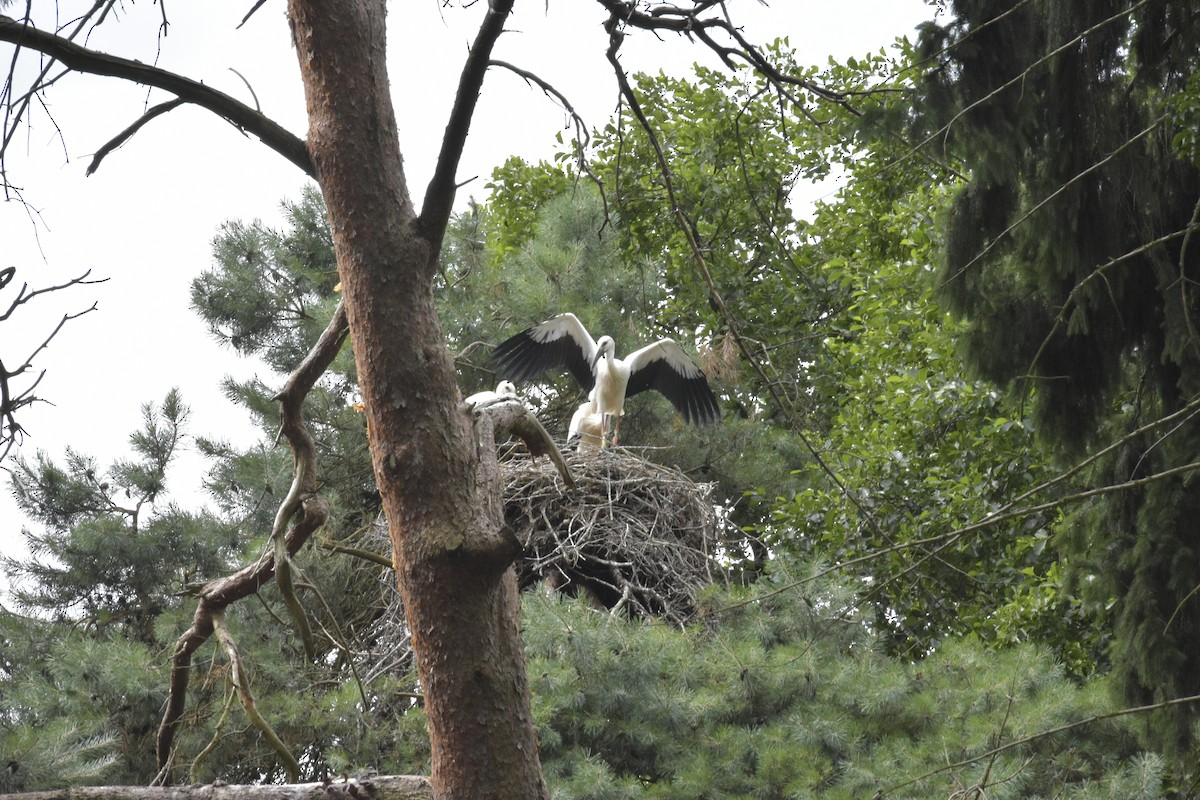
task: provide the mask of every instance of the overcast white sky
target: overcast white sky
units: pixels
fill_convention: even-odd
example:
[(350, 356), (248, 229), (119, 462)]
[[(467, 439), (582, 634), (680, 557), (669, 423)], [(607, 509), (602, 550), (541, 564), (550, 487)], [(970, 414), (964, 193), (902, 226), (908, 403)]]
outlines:
[[(213, 342), (187, 303), (190, 281), (211, 265), (211, 241), (221, 223), (234, 218), (280, 224), (279, 201), (297, 198), (306, 178), (283, 158), (204, 111), (184, 106), (150, 123), (90, 177), (83, 176), (92, 153), (139, 116), (143, 108), (170, 96), (106, 78), (70, 76), (52, 89), (8, 154), (9, 181), (21, 187), (36, 216), (16, 202), (0, 203), (0, 267), (17, 266), (16, 280), (35, 288), (61, 283), (88, 270), (108, 282), (37, 298), (0, 326), (0, 356), (10, 368), (41, 342), (62, 316), (98, 303), (98, 310), (68, 324), (34, 364), (47, 372), (37, 394), (53, 402), (22, 410), (19, 420), (29, 432), (21, 452), (31, 458), (39, 448), (59, 458), (66, 446), (96, 456), (103, 466), (127, 455), (127, 437), (139, 426), (141, 404), (158, 401), (176, 385), (192, 409), (190, 433), (234, 440), (256, 434), (217, 388), (225, 374), (246, 379), (256, 370)], [(268, 0), (243, 29), (235, 28), (254, 0), (167, 3), (170, 32), (160, 43), (155, 37), (162, 5), (144, 0), (126, 6), (88, 41), (90, 48), (149, 62), (215, 87), (253, 105), (302, 138), (307, 130), (303, 93), (281, 0)], [(442, 6), (441, 0), (391, 3), (389, 22), (389, 67), (410, 191), (418, 204), (429, 178), (463, 61), (486, 2), (467, 9)], [(533, 71), (564, 92), (591, 127), (603, 126), (616, 104), (616, 91), (606, 59), (602, 8), (585, 0), (518, 0), (508, 31), (499, 42), (494, 56)], [(728, 0), (729, 11), (753, 42), (787, 36), (802, 58), (816, 65), (885, 47), (934, 13), (922, 0), (773, 0), (768, 8), (753, 0)], [(511, 73), (494, 70), (487, 77), (458, 179), (478, 178), (459, 191), (459, 202), (484, 195), (483, 185), (493, 168), (515, 153), (533, 161), (553, 154), (557, 132), (571, 135), (563, 111)], [(695, 60), (712, 63), (703, 50), (682, 40), (657, 41), (647, 34), (633, 34), (623, 48), (626, 69), (684, 74)], [(24, 553), (20, 528), (29, 525), (11, 499), (7, 475), (0, 473), (0, 554)], [(204, 465), (187, 457), (167, 482), (170, 496), (192, 506), (204, 501), (193, 493)], [(6, 310), (16, 287), (12, 285), (0, 295), (0, 313)], [(0, 44), (0, 63), (10, 63), (12, 48)], [(43, 1), (37, 13), (49, 13), (56, 4)], [(81, 3), (61, 0), (64, 9)]]

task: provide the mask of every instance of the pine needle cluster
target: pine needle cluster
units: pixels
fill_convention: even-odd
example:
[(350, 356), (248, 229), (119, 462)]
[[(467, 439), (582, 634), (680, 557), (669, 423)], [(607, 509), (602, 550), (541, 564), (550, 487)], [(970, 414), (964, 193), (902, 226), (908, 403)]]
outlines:
[(1165, 773), (1162, 758), (1140, 752), (1125, 721), (1108, 719), (1070, 727), (1110, 710), (1106, 688), (1099, 682), (1082, 687), (1066, 678), (1047, 651), (1029, 645), (990, 652), (971, 639), (955, 640), (917, 664), (883, 655), (869, 620), (854, 610), (853, 593), (802, 564), (774, 565), (774, 577), (753, 590), (710, 592), (703, 621), (681, 631), (653, 621), (629, 621), (596, 611), (585, 602), (534, 592), (524, 602), (525, 636), (544, 764), (557, 798), (863, 798), (919, 798), (963, 796), (1108, 798), (1157, 796)]

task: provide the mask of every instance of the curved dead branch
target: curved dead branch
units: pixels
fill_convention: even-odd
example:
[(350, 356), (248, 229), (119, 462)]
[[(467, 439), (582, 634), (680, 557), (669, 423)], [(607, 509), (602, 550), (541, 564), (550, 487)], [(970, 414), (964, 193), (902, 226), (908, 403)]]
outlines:
[(216, 636), (225, 650), (230, 663), (231, 673), (230, 677), (245, 711), (251, 722), (284, 763), (289, 782), (296, 783), (299, 778), (299, 764), (259, 710), (251, 689), (248, 676), (242, 662), (236, 643), (224, 621), (224, 614), (219, 612), (213, 615), (213, 623)]
[[(295, 554), (326, 521), (329, 511), (327, 502), (317, 496), (316, 445), (303, 419), (303, 400), (340, 350), (349, 330), (343, 302), (339, 303), (332, 318), (319, 339), (276, 397), (281, 407), (281, 435), (286, 438), (294, 453), (294, 476), (291, 489), (281, 504), (276, 517), (276, 529), (281, 532), (279, 547), (287, 558)], [(253, 594), (275, 576), (279, 558), (276, 549), (266, 552), (255, 562), (228, 576), (211, 581), (195, 589), (198, 601), (192, 624), (177, 642), (173, 656), (168, 699), (157, 737), (158, 764), (163, 776), (170, 761), (176, 730), (185, 708), (192, 656), (214, 633), (214, 618), (233, 603)]]
[(584, 151), (590, 141), (590, 136), (586, 123), (566, 96), (552, 84), (534, 73), (503, 60), (491, 60), (488, 65), (501, 68), (509, 71), (521, 78), (529, 85), (536, 85), (546, 96), (554, 99), (570, 117), (576, 138), (576, 154), (578, 161), (582, 164), (584, 160)]
[(535, 458), (542, 455), (548, 456), (568, 488), (575, 489), (575, 481), (562, 455), (553, 439), (535, 415), (526, 408), (519, 400), (504, 398), (495, 402), (475, 406), (473, 410), (476, 414), (486, 414), (491, 421), (497, 444), (511, 436), (516, 436), (524, 442), (530, 454)]

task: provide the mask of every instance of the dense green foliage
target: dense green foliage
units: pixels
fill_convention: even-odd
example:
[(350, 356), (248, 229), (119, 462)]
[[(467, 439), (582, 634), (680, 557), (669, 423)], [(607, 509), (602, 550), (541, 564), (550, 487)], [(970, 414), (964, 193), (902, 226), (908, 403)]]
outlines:
[(1140, 754), (1124, 720), (1106, 720), (1016, 745), (992, 755), (988, 752), (1022, 737), (1015, 732), (1046, 731), (1098, 715), (1109, 707), (1102, 683), (1077, 688), (1045, 650), (1023, 646), (990, 653), (969, 637), (957, 640), (918, 664), (882, 655), (869, 621), (856, 611), (855, 592), (816, 576), (801, 564), (776, 564), (752, 592), (712, 592), (712, 615), (706, 624), (681, 633), (653, 623), (623, 624), (589, 610), (536, 595), (526, 599), (524, 614), (540, 739), (548, 777), (562, 798), (863, 798), (932, 798), (978, 787), (981, 796), (1058, 797), (1154, 797), (1164, 774), (1160, 758)]
[[(950, 2), (950, 19), (926, 29), (919, 49), (928, 62), (914, 119), (919, 135), (969, 172), (970, 179), (954, 198), (947, 228), (947, 247), (940, 279), (944, 297), (964, 320), (963, 350), (980, 373), (1027, 396), (1041, 434), (1058, 446), (1063, 461), (1119, 443), (1084, 479), (1097, 486), (1146, 481), (1130, 490), (1109, 494), (1064, 523), (1056, 541), (1073, 582), (1097, 605), (1111, 605), (1112, 663), (1129, 702), (1141, 703), (1200, 694), (1200, 555), (1193, 526), (1200, 503), (1192, 475), (1167, 473), (1194, 461), (1200, 438), (1192, 413), (1200, 380), (1195, 282), (1200, 274), (1200, 250), (1191, 245), (1200, 201), (1200, 174), (1195, 161), (1196, 68), (1200, 63), (1200, 23), (1190, 2), (1041, 2), (1029, 3)], [(1194, 739), (1195, 708), (1185, 706), (1155, 726), (1157, 741), (1184, 757)], [(1166, 424), (1142, 427), (1178, 412), (1185, 413)]]
[[(1105, 645), (1138, 646), (1103, 626), (1107, 587), (1065, 578), (1101, 572), (1064, 541), (1097, 537), (1106, 507), (1058, 508), (1053, 502), (1090, 474), (1055, 483), (1055, 451), (1038, 437), (1019, 400), (961, 366), (958, 343), (976, 324), (949, 316), (937, 293), (937, 264), (961, 247), (962, 204), (974, 185), (945, 163), (915, 160), (894, 126), (910, 122), (912, 48), (904, 46), (803, 75), (849, 91), (856, 114), (823, 102), (782, 103), (749, 73), (698, 72), (693, 80), (640, 75), (635, 83), (671, 168), (672, 202), (651, 142), (625, 118), (595, 133), (590, 175), (576, 176), (569, 154), (536, 165), (512, 159), (491, 177), (491, 199), (456, 216), (446, 237), (436, 300), (465, 394), (494, 386), (489, 345), (553, 314), (570, 310), (624, 350), (667, 334), (698, 355), (721, 398), (726, 417), (716, 429), (684, 429), (661, 397), (632, 398), (621, 440), (708, 483), (732, 523), (704, 614), (683, 631), (654, 621), (619, 619), (534, 589), (523, 602), (526, 642), (545, 772), (557, 797), (940, 797), (1159, 797), (1187, 778), (1137, 741), (1141, 727), (1121, 716), (1072, 725), (1113, 711)], [(34, 558), (3, 569), (24, 582), (16, 613), (0, 609), (0, 754), (12, 762), (0, 790), (104, 782), (149, 783), (171, 649), (193, 610), (186, 589), (258, 558), (291, 475), (290, 456), (276, 445), (275, 376), (225, 387), (263, 428), (256, 444), (197, 439), (210, 461), (211, 512), (186, 512), (169, 504), (168, 469), (185, 435), (186, 410), (175, 393), (147, 411), (128, 458), (105, 468), (81, 453), (16, 462), (20, 502), (45, 531), (30, 533)], [(420, 699), (390, 571), (362, 555), (387, 555), (350, 352), (344, 352), (306, 401), (332, 519), (298, 558), (300, 594), (323, 637), (307, 659), (273, 585), (227, 614), (263, 713), (311, 778), (342, 771), (423, 772), (429, 759)], [(285, 206), (286, 230), (230, 221), (214, 240), (214, 268), (194, 283), (193, 303), (218, 340), (285, 373), (314, 343), (338, 300), (335, 262), (320, 196), (309, 191)], [(174, 780), (279, 780), (284, 772), (231, 693), (227, 656), (211, 644), (200, 652), (175, 757)], [(564, 375), (522, 388), (526, 402), (560, 441), (582, 392)], [(797, 187), (837, 171), (845, 188), (801, 214)], [(1138, 525), (1181, 511), (1167, 502), (1140, 508)], [(780, 42), (771, 58), (790, 65), (795, 56)], [(1111, 474), (1140, 466), (1126, 455)], [(1176, 101), (1179, 120), (1195, 112)]]

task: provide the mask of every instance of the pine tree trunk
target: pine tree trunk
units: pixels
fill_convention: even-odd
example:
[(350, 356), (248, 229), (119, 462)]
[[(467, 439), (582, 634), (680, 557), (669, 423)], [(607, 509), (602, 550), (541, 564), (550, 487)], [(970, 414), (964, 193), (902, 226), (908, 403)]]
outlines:
[(477, 426), (461, 402), (453, 365), (435, 310), (432, 293), (440, 236), (446, 220), (419, 219), (407, 191), (385, 63), (385, 1), (365, 0), (331, 3), (290, 0), (289, 13), (305, 88), (310, 122), (308, 146), (328, 209), (369, 428), (373, 464), (391, 533), (398, 577), (425, 695), (432, 750), (432, 781), (437, 798), (539, 798), (547, 795), (539, 763), (517, 613), (517, 585), (511, 566), (518, 546), (503, 528), (501, 495), (489, 425)]

